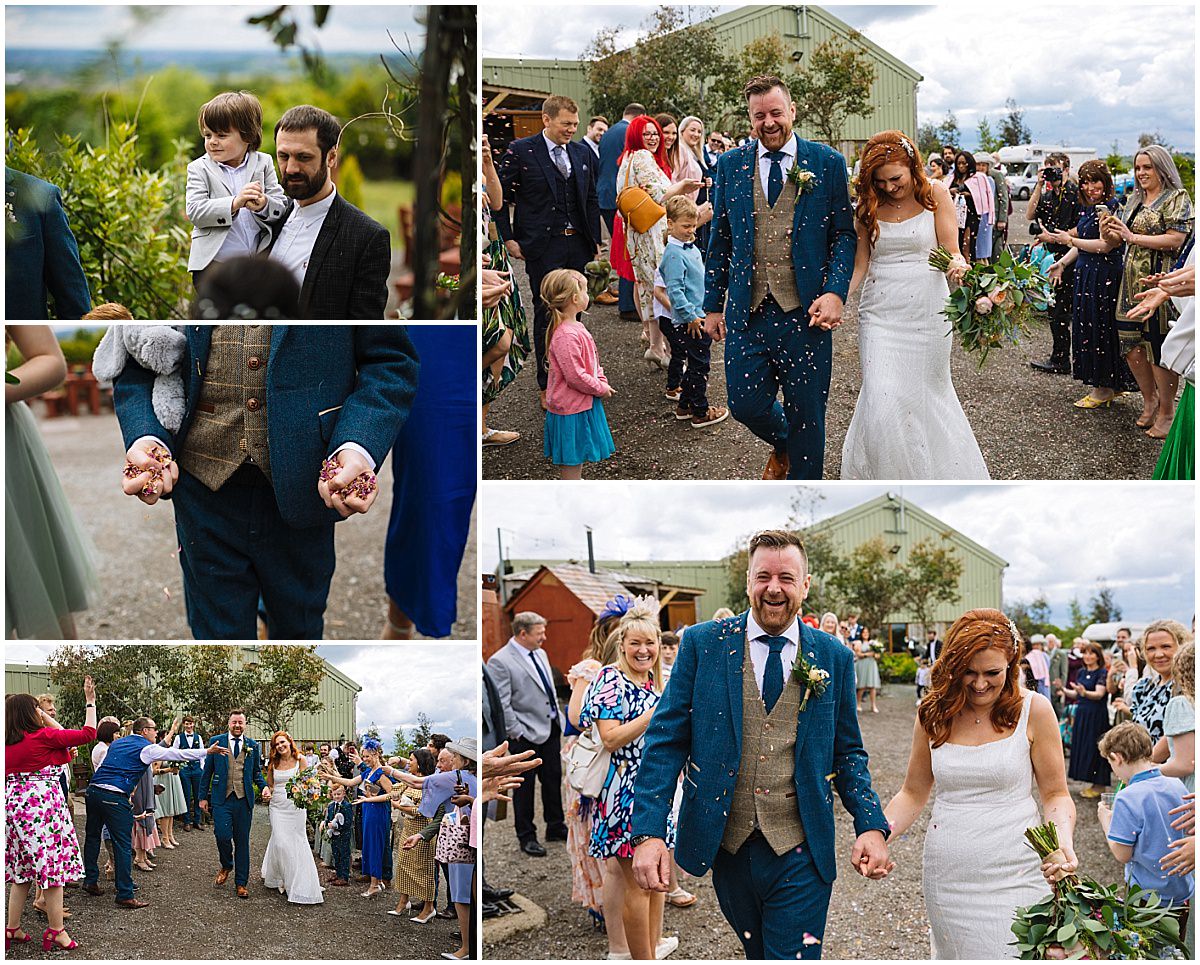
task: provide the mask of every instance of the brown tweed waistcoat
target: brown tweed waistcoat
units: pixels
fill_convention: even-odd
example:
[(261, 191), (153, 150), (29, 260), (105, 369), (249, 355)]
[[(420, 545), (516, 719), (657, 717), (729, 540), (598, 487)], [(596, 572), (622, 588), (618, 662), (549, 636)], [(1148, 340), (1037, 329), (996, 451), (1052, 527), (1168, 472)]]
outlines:
[(754, 216), (754, 260), (750, 306), (752, 311), (757, 310), (767, 295), (771, 294), (783, 311), (792, 312), (801, 306), (797, 292), (791, 250), (793, 218), (798, 195), (796, 185), (785, 176), (783, 188), (774, 207), (769, 206), (757, 168), (758, 160), (756, 156), (753, 180)]

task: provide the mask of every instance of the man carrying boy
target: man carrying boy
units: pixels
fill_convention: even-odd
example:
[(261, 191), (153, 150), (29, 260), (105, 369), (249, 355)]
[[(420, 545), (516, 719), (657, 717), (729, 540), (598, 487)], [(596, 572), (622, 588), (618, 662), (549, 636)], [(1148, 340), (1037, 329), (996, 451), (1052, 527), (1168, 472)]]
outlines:
[(704, 330), (704, 264), (695, 242), (699, 211), (694, 201), (687, 196), (675, 196), (666, 202), (668, 239), (658, 270), (666, 297), (658, 301), (659, 310), (668, 309), (671, 317), (659, 317), (659, 326), (671, 347), (666, 398), (677, 398), (676, 419), (689, 421), (697, 428), (718, 424), (728, 418), (729, 408), (710, 405), (707, 396), (712, 339)]

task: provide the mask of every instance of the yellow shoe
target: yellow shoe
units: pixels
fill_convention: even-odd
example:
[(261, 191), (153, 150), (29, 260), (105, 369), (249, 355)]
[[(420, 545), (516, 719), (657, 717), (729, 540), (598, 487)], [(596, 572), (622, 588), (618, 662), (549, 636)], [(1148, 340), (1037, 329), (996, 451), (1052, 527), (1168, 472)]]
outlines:
[(1088, 799), (1095, 799), (1100, 797), (1102, 792), (1096, 791), (1093, 787), (1088, 787), (1080, 791), (1080, 797)]
[(1111, 406), (1113, 398), (1102, 400), (1096, 399), (1089, 392), (1089, 394), (1073, 403), (1074, 406), (1083, 409), (1093, 409)]

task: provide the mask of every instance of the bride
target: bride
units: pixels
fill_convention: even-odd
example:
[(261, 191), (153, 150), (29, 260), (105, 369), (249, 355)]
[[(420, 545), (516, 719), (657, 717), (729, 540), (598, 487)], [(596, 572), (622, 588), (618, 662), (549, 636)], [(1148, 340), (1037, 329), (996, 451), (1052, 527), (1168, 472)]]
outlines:
[[(919, 153), (911, 141), (898, 130), (875, 134), (864, 148), (856, 190), (855, 223), (858, 239), (850, 293), (862, 286), (859, 308), (859, 346), (863, 384), (843, 447), (841, 476), (847, 479), (989, 479), (985, 462), (951, 383), (948, 323), (941, 313), (949, 293), (945, 277), (927, 264), (930, 250), (940, 244), (955, 253), (959, 249), (955, 207), (944, 184), (927, 180)], [(958, 254), (946, 274), (956, 287), (968, 267)]]
[(297, 747), (287, 731), (279, 731), (273, 735), (266, 774), (267, 785), (272, 789), (268, 810), (271, 832), (262, 866), (262, 876), (266, 887), (278, 889), (281, 894), (286, 893), (289, 902), (299, 904), (323, 904), (322, 888), (306, 829), (306, 812), (294, 804), (286, 793), (286, 783), (305, 768)]
[[(999, 610), (977, 609), (963, 614), (950, 629), (932, 672), (932, 686), (919, 705), (909, 765), (902, 789), (884, 809), (893, 841), (909, 830), (923, 809), (935, 784), (937, 791), (924, 842), (923, 889), (931, 931), (932, 959), (994, 959), (1018, 957), (1010, 928), (1017, 908), (1035, 903), (1048, 896), (1049, 883), (1075, 870), (1078, 864), (1073, 848), (1075, 808), (1067, 787), (1063, 751), (1056, 717), (1048, 699), (1020, 687), (1020, 649), (1017, 629)], [(1031, 787), (1036, 779), (1045, 819), (1056, 824), (1065, 861), (1041, 863), (1024, 839), (1025, 829), (1043, 824)]]

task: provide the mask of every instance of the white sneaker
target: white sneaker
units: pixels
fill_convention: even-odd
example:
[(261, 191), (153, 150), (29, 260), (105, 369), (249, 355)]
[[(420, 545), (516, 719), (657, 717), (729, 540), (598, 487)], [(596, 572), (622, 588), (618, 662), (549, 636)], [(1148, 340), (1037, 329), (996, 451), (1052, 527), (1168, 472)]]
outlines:
[(619, 953), (610, 951), (607, 956), (607, 960), (631, 960), (631, 955), (629, 952)]
[(656, 945), (655, 953), (656, 959), (662, 960), (668, 957), (678, 949), (679, 943), (679, 938), (675, 936), (663, 937)]

